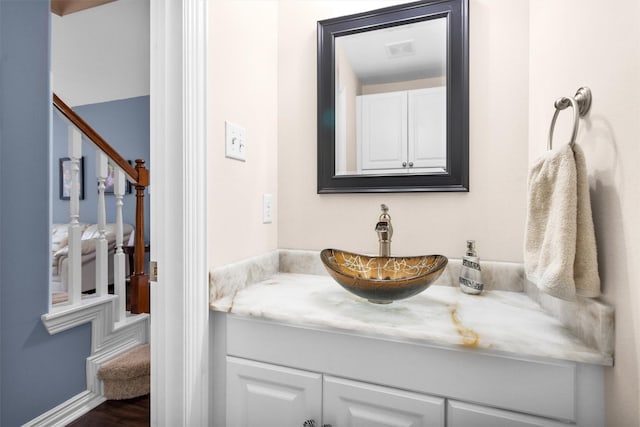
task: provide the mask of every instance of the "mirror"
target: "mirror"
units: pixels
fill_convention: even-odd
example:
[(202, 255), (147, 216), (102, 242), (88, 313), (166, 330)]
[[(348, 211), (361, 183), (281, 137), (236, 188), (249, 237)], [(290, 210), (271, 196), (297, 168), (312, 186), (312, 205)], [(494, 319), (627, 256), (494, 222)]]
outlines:
[(318, 21), (318, 193), (445, 191), (468, 191), (468, 0), (434, 1), (430, 0), (396, 6), (358, 14)]

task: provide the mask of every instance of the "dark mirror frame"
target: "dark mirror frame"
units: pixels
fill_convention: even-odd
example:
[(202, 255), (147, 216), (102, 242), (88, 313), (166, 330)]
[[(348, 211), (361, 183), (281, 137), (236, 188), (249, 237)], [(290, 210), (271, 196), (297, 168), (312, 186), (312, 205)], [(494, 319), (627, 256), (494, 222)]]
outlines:
[[(319, 21), (317, 25), (318, 49), (317, 110), (318, 193), (420, 192), (469, 192), (468, 154), (469, 120), (468, 0), (428, 0), (394, 6), (362, 13)], [(426, 175), (335, 175), (335, 38), (341, 36), (443, 17), (448, 18), (447, 33), (447, 173)]]

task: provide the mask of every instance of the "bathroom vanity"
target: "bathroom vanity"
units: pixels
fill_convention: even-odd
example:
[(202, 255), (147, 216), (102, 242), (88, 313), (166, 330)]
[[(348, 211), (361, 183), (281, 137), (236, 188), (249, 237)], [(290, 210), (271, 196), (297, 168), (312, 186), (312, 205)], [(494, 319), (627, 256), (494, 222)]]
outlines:
[[(293, 426), (314, 425), (349, 426), (356, 425), (379, 426), (600, 426), (604, 425), (603, 369), (612, 364), (611, 352), (579, 338), (523, 291), (522, 284), (505, 284), (522, 280), (521, 265), (495, 266), (485, 264), (489, 290), (480, 296), (465, 295), (453, 283), (457, 265), (454, 259), (437, 283), (415, 297), (385, 305), (373, 304), (347, 292), (322, 272), (316, 252), (280, 251), (262, 258), (220, 269), (211, 275), (211, 421), (218, 426)], [(612, 311), (602, 307), (589, 315), (601, 328), (612, 326)], [(500, 290), (513, 285), (515, 290)]]

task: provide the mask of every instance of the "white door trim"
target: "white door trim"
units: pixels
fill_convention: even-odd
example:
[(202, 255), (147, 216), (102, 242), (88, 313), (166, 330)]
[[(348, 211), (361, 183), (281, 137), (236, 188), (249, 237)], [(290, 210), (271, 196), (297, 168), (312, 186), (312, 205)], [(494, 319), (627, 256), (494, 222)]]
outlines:
[(158, 262), (158, 281), (151, 285), (151, 426), (204, 426), (208, 424), (208, 300), (206, 182), (206, 82), (207, 0), (152, 0), (150, 5), (151, 48), (150, 59), (150, 109), (150, 179), (151, 257)]

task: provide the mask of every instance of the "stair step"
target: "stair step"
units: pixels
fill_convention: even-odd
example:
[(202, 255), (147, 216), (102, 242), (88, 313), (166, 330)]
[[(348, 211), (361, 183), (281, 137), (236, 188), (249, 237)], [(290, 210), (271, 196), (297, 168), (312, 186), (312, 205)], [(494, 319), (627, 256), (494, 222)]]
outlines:
[(103, 364), (98, 371), (98, 377), (103, 381), (105, 398), (112, 400), (116, 400), (127, 399), (148, 394), (150, 391), (150, 348), (149, 344), (145, 344), (136, 347), (126, 352)]

